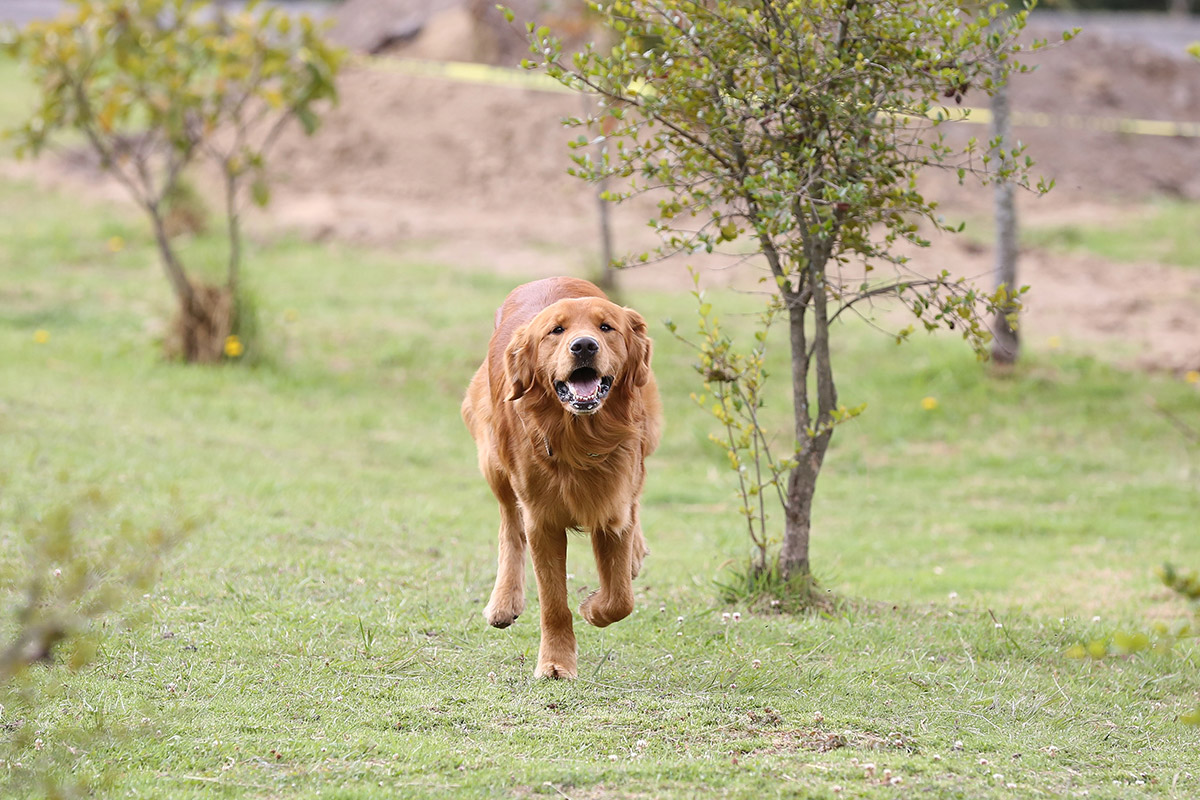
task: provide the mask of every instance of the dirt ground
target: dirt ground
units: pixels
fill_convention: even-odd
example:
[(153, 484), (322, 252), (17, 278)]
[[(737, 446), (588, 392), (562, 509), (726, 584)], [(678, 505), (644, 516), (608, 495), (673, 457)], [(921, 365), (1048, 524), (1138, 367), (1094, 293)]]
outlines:
[[(519, 275), (586, 274), (597, 269), (599, 246), (595, 189), (565, 174), (570, 162), (566, 142), (577, 134), (562, 128), (560, 119), (581, 112), (583, 100), (576, 96), (419, 77), (381, 66), (350, 68), (341, 80), (341, 101), (311, 140), (294, 131), (282, 138), (273, 160), (276, 186), (271, 208), (254, 223), (261, 229), (291, 229), (316, 239), (330, 238), (390, 248), (401, 254)], [(1171, 268), (1152, 263), (1120, 264), (1027, 250), (1020, 261), (1021, 281), (1030, 285), (1022, 335), (1031, 347), (1061, 346), (1101, 354), (1127, 364), (1179, 372), (1200, 369), (1200, 269)], [(1058, 181), (1050, 196), (1020, 198), (1020, 216), (1026, 220), (1102, 224), (1123, 219), (1154, 197), (1168, 196), (1200, 200), (1200, 139), (1131, 136), (1096, 130), (1022, 127), (1016, 131), (1043, 174)], [(1119, 42), (1085, 30), (1075, 41), (1030, 58), (1037, 70), (1013, 79), (1013, 110), (1200, 122), (1200, 64), (1131, 42)], [(986, 278), (991, 268), (991, 251), (961, 237), (941, 236), (929, 250), (913, 253), (918, 265)], [(966, 190), (936, 176), (927, 183), (951, 217), (987, 220), (992, 197), (986, 189)], [(656, 240), (645, 225), (649, 206), (636, 204), (613, 211), (617, 250), (652, 247)], [(623, 272), (626, 286), (686, 286), (685, 261)], [(713, 283), (746, 283), (744, 269), (695, 260)], [(429, 27), (430, 36), (456, 37), (456, 20)], [(962, 124), (954, 135), (987, 137), (986, 127)], [(414, 43), (424, 55), (439, 53), (437, 40)], [(967, 104), (986, 105), (987, 97), (967, 97)]]
[[(599, 263), (598, 225), (594, 189), (565, 174), (570, 164), (566, 142), (577, 135), (560, 127), (559, 119), (581, 111), (581, 98), (522, 89), (480, 86), (377, 69), (350, 70), (342, 84), (342, 101), (314, 141), (292, 136), (282, 143), (273, 223), (328, 237), (389, 246), (411, 254), (520, 275), (588, 272)], [(1032, 347), (1058, 345), (1098, 353), (1144, 367), (1180, 371), (1200, 368), (1200, 272), (1148, 263), (1121, 264), (1033, 251), (1022, 253), (1021, 280), (1031, 286), (1023, 334)], [(1048, 197), (1022, 196), (1020, 216), (1041, 223), (1102, 223), (1123, 219), (1143, 202), (1162, 195), (1200, 200), (1200, 140), (1121, 135), (1100, 130), (1017, 129), (1043, 175), (1056, 179), (1057, 187)], [(1200, 65), (1133, 42), (1120, 42), (1086, 31), (1069, 44), (1029, 57), (1036, 71), (1014, 78), (1012, 103), (1015, 110), (1200, 122)], [(988, 276), (993, 254), (961, 237), (942, 236), (930, 250), (914, 253), (919, 263), (968, 275)], [(967, 190), (936, 176), (928, 184), (950, 214), (986, 220), (992, 197), (986, 189)], [(649, 206), (617, 208), (614, 226), (618, 250), (651, 247), (655, 239), (644, 224)], [(627, 286), (686, 285), (685, 262), (680, 260), (622, 274)], [(708, 279), (716, 284), (746, 281), (742, 271), (691, 259), (710, 269)], [(987, 136), (985, 127), (961, 125), (955, 136)], [(438, 52), (437, 42), (426, 41), (423, 52)], [(968, 103), (986, 104), (986, 97), (967, 97)], [(1049, 37), (1058, 32), (1043, 27), (1036, 32)]]

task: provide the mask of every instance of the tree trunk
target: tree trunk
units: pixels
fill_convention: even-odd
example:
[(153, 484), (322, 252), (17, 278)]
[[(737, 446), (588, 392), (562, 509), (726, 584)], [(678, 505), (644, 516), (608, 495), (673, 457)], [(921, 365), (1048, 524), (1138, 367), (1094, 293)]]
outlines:
[[(612, 293), (616, 287), (614, 271), (612, 266), (613, 256), (613, 241), (610, 217), (610, 203), (602, 197), (607, 188), (608, 181), (605, 177), (598, 184), (596, 197), (597, 201), (602, 261), (597, 283), (607, 293)], [(605, 152), (602, 146), (601, 153)]]
[(188, 279), (171, 246), (170, 239), (160, 207), (155, 204), (147, 207), (153, 222), (154, 233), (164, 270), (182, 309), (191, 312), (196, 306), (195, 294), (191, 283)]
[(218, 363), (224, 359), (226, 341), (231, 332), (235, 306), (233, 296), (226, 286), (209, 286), (201, 284), (195, 287), (193, 304), (190, 309), (181, 304), (165, 343), (167, 355), (192, 363)]
[(809, 538), (811, 523), (811, 501), (815, 488), (816, 476), (811, 473), (806, 456), (811, 446), (808, 383), (809, 363), (806, 324), (807, 305), (802, 300), (803, 287), (796, 291), (784, 292), (789, 311), (789, 342), (790, 346), (795, 442), (798, 464), (790, 470), (786, 496), (784, 537), (779, 559), (779, 573), (785, 579), (794, 574), (807, 574), (809, 570)]
[[(794, 417), (797, 446), (797, 465), (790, 471), (786, 498), (784, 539), (779, 558), (779, 574), (786, 580), (810, 575), (809, 547), (811, 527), (812, 503), (819, 475), (832, 433), (833, 412), (836, 407), (836, 393), (830, 359), (824, 271), (825, 255), (822, 248), (812, 248), (809, 255), (811, 292), (814, 326), (811, 359), (809, 354), (806, 321), (807, 306), (795, 295), (788, 297)], [(815, 361), (817, 383), (817, 413), (814, 425), (809, 402), (808, 387), (809, 372)]]
[(811, 525), (812, 501), (815, 491), (818, 474), (812, 470), (810, 460), (802, 456), (801, 463), (790, 472), (788, 484), (784, 539), (779, 558), (779, 573), (785, 580), (810, 574), (809, 548)]
[(155, 206), (151, 211), (156, 241), (163, 266), (178, 302), (178, 310), (165, 344), (167, 355), (192, 363), (217, 363), (223, 359), (226, 338), (231, 333), (235, 307), (232, 290), (229, 286), (215, 287), (194, 284), (189, 280), (172, 247), (163, 218)]
[[(1003, 286), (1011, 292), (1017, 288), (1017, 223), (1013, 182), (1006, 180), (997, 181), (994, 191), (994, 201), (996, 244), (994, 282), (996, 288)], [(992, 357), (997, 364), (1010, 365), (1017, 361), (1019, 354), (1019, 335), (1007, 316), (1016, 312), (1016, 307), (1006, 304), (994, 318)], [(1007, 148), (1012, 141), (1009, 113), (1009, 96), (1008, 83), (997, 73), (997, 86), (992, 101), (992, 136), (1001, 150)], [(993, 68), (999, 74), (1000, 64)]]
[(239, 213), (237, 206), (237, 184), (231, 165), (227, 162), (223, 165), (225, 185), (225, 198), (227, 221), (227, 230), (229, 241), (229, 254), (226, 285), (231, 295), (236, 298), (238, 293), (238, 283), (240, 275), (241, 243), (241, 234)]
[[(607, 176), (597, 182), (596, 195), (600, 241), (601, 257), (600, 271), (597, 277), (597, 283), (604, 292), (611, 294), (616, 288), (615, 274), (612, 265), (614, 255), (612, 229), (610, 217), (610, 203), (602, 197), (607, 189), (608, 183)], [(601, 122), (601, 132), (606, 138), (597, 144), (596, 149), (598, 160), (602, 165), (607, 153), (607, 137), (615, 128), (615, 121), (606, 116)], [(584, 104), (584, 117), (589, 113), (589, 95), (581, 94)]]

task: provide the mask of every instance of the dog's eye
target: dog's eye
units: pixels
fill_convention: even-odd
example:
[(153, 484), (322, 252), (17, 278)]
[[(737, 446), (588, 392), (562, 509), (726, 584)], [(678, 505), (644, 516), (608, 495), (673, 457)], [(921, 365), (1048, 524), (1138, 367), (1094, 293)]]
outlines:
[(559, 335), (565, 332), (564, 328), (561, 326), (556, 326), (551, 332), (551, 334)]
[(613, 328), (606, 323), (602, 323), (598, 328), (603, 332), (613, 331)]

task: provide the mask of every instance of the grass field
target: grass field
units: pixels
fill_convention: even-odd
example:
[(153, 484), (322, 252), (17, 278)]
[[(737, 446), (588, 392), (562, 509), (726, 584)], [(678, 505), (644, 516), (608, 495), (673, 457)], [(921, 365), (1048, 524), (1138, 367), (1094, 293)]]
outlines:
[(1200, 204), (1179, 200), (1163, 200), (1133, 211), (1127, 220), (1118, 225), (1080, 224), (1040, 227), (1036, 224), (1022, 235), (1023, 241), (1031, 246), (1072, 253), (1087, 253), (1118, 262), (1149, 262), (1191, 267), (1200, 266), (1200, 240), (1194, 235), (1200, 224)]
[[(434, 263), (398, 262), (384, 253), (282, 240), (258, 243), (250, 267), (270, 356), (255, 367), (193, 368), (161, 362), (155, 341), (170, 301), (140, 221), (124, 212), (10, 182), (0, 193), (0, 575), (7, 605), (23, 569), (17, 541), (27, 522), (66, 497), (94, 485), (115, 499), (112, 516), (144, 527), (177, 512), (205, 518), (145, 602), (150, 622), (106, 637), (99, 659), (33, 721), (46, 752), (69, 753), (71, 727), (101, 718), (114, 734), (65, 759), (76, 776), (120, 775), (106, 795), (130, 797), (557, 797), (1192, 798), (1200, 795), (1200, 730), (1177, 720), (1200, 702), (1200, 652), (1188, 641), (1168, 653), (1076, 661), (1062, 655), (1073, 644), (1187, 615), (1151, 574), (1164, 559), (1200, 566), (1200, 454), (1148, 402), (1200, 424), (1198, 387), (1064, 355), (1033, 352), (1013, 377), (991, 379), (958, 340), (922, 338), (900, 349), (873, 331), (846, 326), (836, 347), (844, 403), (869, 403), (866, 414), (838, 431), (819, 492), (813, 558), (822, 584), (846, 600), (844, 614), (795, 618), (719, 603), (715, 582), (748, 554), (721, 454), (706, 442), (709, 421), (687, 398), (695, 383), (688, 354), (658, 326), (656, 367), (668, 412), (667, 438), (652, 462), (642, 515), (651, 549), (633, 617), (603, 631), (578, 623), (581, 679), (570, 684), (535, 681), (536, 613), (503, 632), (487, 628), (480, 614), (492, 581), (497, 514), (458, 414), (459, 398), (489, 336), (493, 311), (515, 281)], [(684, 293), (625, 297), (651, 319), (687, 320), (693, 304)], [(596, 581), (585, 540), (572, 542), (571, 585), (582, 595)], [(188, 251), (201, 260), (211, 248), (198, 241)]]

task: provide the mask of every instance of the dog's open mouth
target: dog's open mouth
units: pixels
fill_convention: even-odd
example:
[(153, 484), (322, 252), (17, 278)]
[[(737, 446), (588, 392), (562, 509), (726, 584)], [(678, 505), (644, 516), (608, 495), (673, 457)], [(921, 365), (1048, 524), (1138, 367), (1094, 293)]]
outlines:
[(600, 376), (596, 370), (590, 367), (584, 367), (575, 370), (565, 381), (555, 381), (555, 390), (560, 400), (575, 414), (588, 414), (596, 412), (612, 387), (614, 376)]

